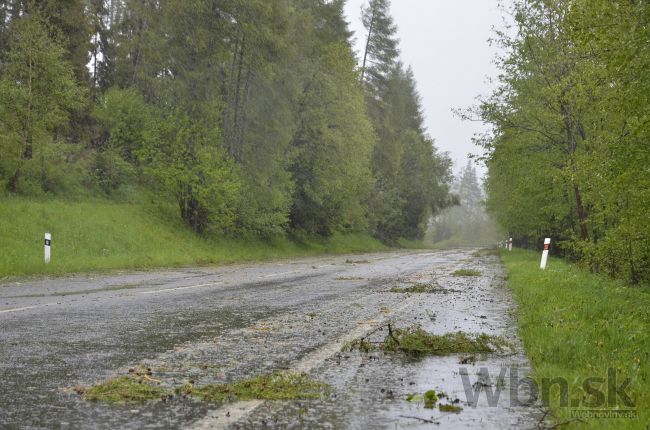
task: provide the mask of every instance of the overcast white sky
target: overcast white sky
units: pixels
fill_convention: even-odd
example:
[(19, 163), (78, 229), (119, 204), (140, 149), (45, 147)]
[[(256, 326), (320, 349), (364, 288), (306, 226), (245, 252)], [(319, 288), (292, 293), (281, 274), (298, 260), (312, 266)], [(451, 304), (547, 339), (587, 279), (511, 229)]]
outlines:
[[(454, 164), (454, 172), (467, 163), (467, 154), (480, 152), (470, 141), (474, 133), (484, 129), (480, 123), (463, 122), (452, 114), (452, 108), (466, 108), (473, 104), (477, 95), (488, 93), (491, 87), (487, 81), (487, 76), (496, 76), (496, 69), (492, 62), (497, 48), (489, 46), (487, 41), (492, 35), (492, 26), (503, 27), (497, 0), (392, 0), (391, 13), (398, 27), (402, 61), (413, 68), (423, 102), (429, 134), (436, 140), (436, 146), (443, 151), (449, 151)], [(360, 21), (360, 9), (368, 0), (347, 0), (346, 11), (351, 30), (355, 31), (357, 50), (361, 48), (365, 32)]]

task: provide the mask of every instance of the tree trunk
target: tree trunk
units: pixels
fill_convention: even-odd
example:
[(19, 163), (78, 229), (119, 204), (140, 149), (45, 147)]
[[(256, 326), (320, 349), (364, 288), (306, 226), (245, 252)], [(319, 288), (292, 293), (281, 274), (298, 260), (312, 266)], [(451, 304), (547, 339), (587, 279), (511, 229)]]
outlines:
[(640, 281), (634, 262), (634, 258), (632, 245), (632, 241), (629, 239), (626, 240), (626, 245), (630, 267), (630, 281), (633, 285), (637, 285)]
[(236, 145), (237, 132), (239, 124), (239, 120), (241, 89), (245, 52), (244, 48), (245, 42), (245, 37), (242, 41), (239, 54), (239, 59), (234, 101), (234, 115), (232, 129), (232, 136), (230, 144), (231, 148), (230, 153), (238, 160), (238, 149)]
[(17, 192), (18, 181), (20, 180), (21, 173), (21, 169), (22, 168), (18, 167), (15, 172), (10, 181), (7, 188), (10, 192), (15, 193)]
[(238, 29), (233, 53), (228, 80), (226, 87), (226, 105), (224, 113), (223, 142), (227, 145), (230, 155), (234, 157), (233, 149), (231, 144), (232, 138), (231, 132), (233, 125), (233, 119), (231, 115), (233, 99), (233, 87), (235, 84), (234, 78), (237, 61), (239, 57), (240, 41), (240, 32)]
[[(240, 118), (241, 116), (240, 124), (238, 128), (238, 133), (236, 147), (240, 149), (243, 147), (247, 118), (247, 103), (250, 97), (251, 87), (252, 72), (249, 65), (246, 80), (244, 87), (244, 96), (242, 101), (240, 104)], [(237, 154), (240, 159), (242, 155), (238, 152)], [(241, 161), (239, 158), (237, 161)]]
[(371, 21), (367, 38), (365, 47), (364, 52), (361, 71), (360, 82), (363, 83), (365, 74), (368, 54), (370, 42), (373, 33), (375, 16), (375, 12), (373, 9), (373, 15)]
[[(131, 86), (135, 86), (137, 79), (137, 71), (139, 64), (141, 60), (141, 50), (140, 45), (142, 42), (142, 37), (145, 27), (145, 23), (143, 18), (140, 15), (138, 18), (138, 44), (135, 49), (135, 52), (132, 53), (132, 65), (131, 76)], [(142, 7), (144, 7), (144, 2), (142, 2)]]
[(182, 218), (189, 227), (196, 233), (202, 233), (203, 229), (203, 224), (200, 215), (200, 202), (194, 197), (193, 190), (191, 185), (187, 185), (183, 191), (182, 190), (179, 196), (179, 204)]
[[(574, 155), (577, 148), (577, 139), (573, 121), (571, 117), (571, 112), (570, 107), (561, 102), (560, 106), (563, 116), (563, 120), (567, 138), (567, 152), (569, 159), (569, 164), (572, 175), (571, 183), (573, 187), (576, 207), (580, 228), (581, 239), (585, 241), (589, 239), (589, 236), (586, 219), (587, 218), (582, 199), (580, 188), (577, 179), (577, 167), (573, 158)], [(585, 133), (583, 129), (581, 133)], [(582, 135), (586, 137), (586, 133)]]
[(580, 189), (578, 185), (574, 183), (574, 191), (578, 216), (579, 220), (581, 235), (581, 240), (589, 240), (589, 235), (586, 220), (586, 215), (582, 200)]
[[(33, 64), (30, 56), (29, 65), (28, 80), (27, 82), (29, 98), (26, 115), (23, 125), (24, 145), (22, 155), (23, 160), (31, 160), (33, 156), (33, 143), (31, 125), (32, 102)], [(8, 189), (12, 192), (17, 192), (18, 187), (18, 183), (22, 174), (21, 170), (22, 159), (21, 160), (8, 185)]]

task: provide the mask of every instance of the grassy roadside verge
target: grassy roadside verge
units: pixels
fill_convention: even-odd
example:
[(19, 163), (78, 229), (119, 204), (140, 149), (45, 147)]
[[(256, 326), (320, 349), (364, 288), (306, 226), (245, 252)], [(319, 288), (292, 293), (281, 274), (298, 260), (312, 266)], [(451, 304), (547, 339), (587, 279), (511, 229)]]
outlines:
[[(646, 429), (650, 419), (650, 292), (647, 288), (632, 288), (621, 283), (600, 277), (558, 259), (551, 259), (547, 271), (539, 270), (539, 254), (517, 250), (510, 253), (502, 253), (502, 259), (508, 271), (508, 282), (517, 299), (519, 332), (533, 367), (533, 376), (543, 397), (543, 379), (562, 378), (568, 382), (569, 406), (561, 404), (559, 383), (550, 390), (549, 403), (557, 424), (575, 419), (576, 410), (601, 410), (610, 411), (634, 409), (638, 419), (585, 417), (582, 422), (572, 422), (569, 428)], [(616, 370), (616, 387), (629, 378), (630, 384), (626, 390), (635, 406), (628, 408), (614, 390), (608, 390), (608, 372), (611, 368)], [(589, 394), (590, 387), (601, 393), (602, 399)], [(583, 385), (590, 378), (601, 378), (590, 382), (588, 388)]]
[[(356, 234), (335, 236), (327, 240), (308, 240), (298, 243), (283, 237), (268, 241), (237, 239), (203, 239), (192, 233), (178, 218), (173, 207), (163, 208), (149, 204), (121, 203), (103, 200), (73, 202), (61, 200), (35, 200), (23, 198), (0, 199), (0, 277), (46, 274), (61, 274), (88, 271), (218, 264), (309, 255), (380, 251), (387, 249), (381, 243), (366, 235)], [(43, 236), (46, 231), (52, 233), (52, 263), (46, 267), (43, 262)]]

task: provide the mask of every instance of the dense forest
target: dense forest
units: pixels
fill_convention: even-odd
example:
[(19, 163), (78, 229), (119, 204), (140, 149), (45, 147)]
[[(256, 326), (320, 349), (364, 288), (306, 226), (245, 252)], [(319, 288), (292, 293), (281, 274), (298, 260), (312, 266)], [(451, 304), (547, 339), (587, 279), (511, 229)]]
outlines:
[(388, 0), (372, 0), (362, 12), (367, 33), (356, 35), (365, 43), (362, 58), (356, 58), (351, 46), (352, 35), (343, 15), (344, 0), (1, 0), (0, 13), (0, 195), (42, 197), (53, 195), (77, 198), (100, 195), (110, 199), (126, 188), (146, 191), (177, 205), (179, 217), (196, 233), (204, 235), (255, 235), (262, 238), (288, 232), (296, 236), (328, 236), (340, 232), (367, 232), (389, 244), (401, 238), (422, 239), (431, 216), (449, 204), (450, 160), (438, 152), (424, 127), (421, 104), (412, 71), (400, 62), (398, 42)]
[(520, 246), (539, 246), (544, 237), (553, 237), (556, 251), (589, 266), (593, 270), (638, 283), (650, 281), (650, 30), (650, 2), (634, 0), (516, 0), (513, 7), (514, 27), (497, 34), (495, 40), (506, 52), (498, 61), (501, 71), (496, 89), (466, 115), (492, 124), (492, 131), (476, 139), (485, 150), (483, 157), (489, 169), (487, 184), (489, 210)]

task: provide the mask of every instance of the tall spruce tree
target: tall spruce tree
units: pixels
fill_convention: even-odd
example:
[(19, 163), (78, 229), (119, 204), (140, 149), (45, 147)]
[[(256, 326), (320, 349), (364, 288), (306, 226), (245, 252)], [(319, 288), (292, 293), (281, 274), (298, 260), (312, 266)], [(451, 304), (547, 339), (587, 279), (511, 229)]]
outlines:
[(328, 236), (337, 231), (364, 231), (367, 227), (367, 202), (372, 186), (370, 159), (374, 138), (371, 126), (365, 112), (364, 95), (358, 84), (353, 55), (348, 40), (350, 35), (343, 17), (342, 2), (324, 3), (317, 1), (310, 1), (306, 10), (310, 19), (306, 26), (316, 29), (309, 42), (303, 45), (305, 62), (301, 65), (306, 74), (303, 91), (298, 104), (298, 125), (292, 144), (294, 156), (291, 167), (292, 177), (295, 185), (290, 219), (292, 228), (307, 233)]
[(361, 77), (366, 96), (368, 111), (377, 135), (377, 140), (372, 157), (372, 169), (375, 182), (374, 197), (371, 202), (372, 223), (374, 235), (389, 243), (395, 243), (399, 238), (420, 239), (424, 236), (430, 215), (446, 205), (448, 189), (446, 184), (450, 178), (450, 163), (444, 154), (438, 154), (431, 139), (426, 135), (420, 97), (417, 92), (414, 76), (410, 68), (406, 69), (398, 60), (399, 53), (396, 27), (390, 14), (390, 2), (386, 0), (372, 0), (362, 11), (362, 19), (367, 32), (361, 67)]
[(366, 84), (371, 95), (379, 96), (385, 90), (392, 67), (399, 57), (398, 40), (396, 36), (397, 28), (390, 13), (390, 0), (370, 0), (369, 4), (362, 9), (362, 22), (366, 30), (365, 44), (362, 59), (360, 80)]

